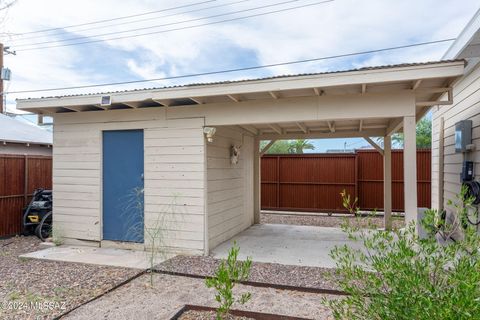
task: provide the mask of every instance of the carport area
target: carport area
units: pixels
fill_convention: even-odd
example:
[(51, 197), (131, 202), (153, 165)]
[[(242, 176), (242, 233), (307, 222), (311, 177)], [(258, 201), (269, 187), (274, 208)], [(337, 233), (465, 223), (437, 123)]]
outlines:
[(228, 252), (234, 240), (240, 247), (239, 259), (244, 260), (248, 257), (257, 262), (274, 263), (289, 265), (308, 266), (312, 267), (335, 268), (335, 262), (329, 255), (331, 250), (336, 246), (340, 246), (347, 244), (348, 246), (360, 249), (362, 245), (348, 239), (347, 235), (339, 228), (332, 228), (312, 226), (300, 226), (273, 224), (256, 224), (213, 249), (211, 254), (214, 258), (225, 259), (228, 257)]
[[(417, 221), (417, 169), (416, 124), (434, 105), (448, 105), (452, 103), (452, 84), (458, 76), (454, 70), (448, 71), (442, 67), (457, 65), (463, 70), (463, 61), (432, 63), (379, 68), (341, 73), (326, 74), (317, 78), (287, 83), (273, 80), (263, 85), (255, 85), (255, 93), (245, 90), (243, 94), (227, 95), (240, 108), (230, 109), (232, 113), (228, 120), (220, 116), (206, 124), (206, 128), (214, 127), (224, 140), (224, 130), (241, 130), (243, 135), (254, 139), (246, 144), (244, 140), (231, 143), (232, 147), (237, 147), (240, 152), (239, 164), (245, 178), (251, 171), (245, 169), (253, 158), (253, 226), (248, 228), (249, 213), (248, 208), (242, 225), (224, 237), (223, 243), (210, 235), (209, 246), (214, 257), (225, 258), (233, 240), (240, 244), (242, 257), (252, 256), (253, 261), (326, 267), (335, 267), (328, 253), (334, 246), (345, 244), (354, 245), (339, 228), (325, 228), (313, 226), (303, 226), (259, 224), (261, 211), (261, 157), (275, 141), (295, 139), (364, 138), (383, 156), (383, 185), (384, 229), (392, 229), (392, 135), (401, 131), (404, 136), (403, 167), (405, 222)], [(343, 187), (332, 185), (321, 190), (330, 198), (338, 197)], [(209, 231), (215, 233), (218, 227), (217, 218), (207, 207)], [(211, 174), (213, 168), (207, 166), (207, 177)], [(248, 190), (243, 199), (248, 204)], [(218, 124), (226, 121), (230, 122), (228, 126)], [(211, 157), (207, 145), (207, 160)], [(353, 197), (356, 190), (348, 190)], [(340, 164), (335, 170), (343, 170)], [(213, 145), (217, 137), (213, 134)], [(250, 148), (253, 141), (253, 155)], [(248, 178), (243, 184), (250, 184)]]

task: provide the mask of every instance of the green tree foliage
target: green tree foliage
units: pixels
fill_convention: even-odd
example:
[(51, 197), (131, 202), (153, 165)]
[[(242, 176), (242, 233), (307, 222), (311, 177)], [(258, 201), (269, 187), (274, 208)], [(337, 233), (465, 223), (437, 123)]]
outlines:
[(236, 284), (237, 283), (248, 279), (252, 263), (251, 258), (247, 258), (247, 260), (243, 262), (238, 261), (238, 254), (240, 249), (235, 242), (233, 246), (229, 251), (228, 256), (226, 261), (222, 261), (217, 269), (213, 278), (208, 278), (204, 281), (207, 287), (216, 289), (215, 299), (220, 305), (217, 310), (217, 320), (224, 319), (235, 302), (242, 304), (246, 303), (251, 297), (251, 293), (245, 293), (236, 299), (233, 294), (233, 289)]
[[(308, 140), (302, 139), (297, 140), (278, 140), (268, 149), (267, 154), (303, 154), (305, 150), (314, 150), (315, 148), (313, 144)], [(261, 149), (267, 145), (270, 141), (262, 141), (261, 145)]]
[[(431, 148), (432, 130), (432, 124), (430, 118), (424, 117), (417, 123), (416, 130), (416, 142), (417, 148)], [(403, 133), (398, 133), (392, 136), (392, 142), (394, 146), (403, 147), (404, 139)]]
[(303, 139), (299, 139), (301, 140), (294, 140), (290, 141), (290, 146), (289, 153), (296, 154), (303, 154), (304, 152), (304, 150), (313, 150), (315, 149), (314, 145), (307, 140)]
[[(473, 225), (461, 223), (467, 212), (479, 214), (472, 205), (473, 199), (466, 196), (464, 189), (457, 202), (453, 203), (452, 214), (458, 217), (458, 222), (446, 224), (436, 210), (428, 210), (422, 224), (428, 235), (426, 238), (420, 238), (415, 231), (414, 223), (409, 224), (406, 228), (390, 232), (376, 230), (372, 223), (371, 228), (361, 229), (347, 224), (343, 227), (351, 239), (360, 241), (365, 249), (356, 249), (346, 245), (335, 248), (330, 254), (336, 262), (340, 288), (349, 294), (344, 299), (323, 300), (332, 309), (335, 319), (405, 319), (429, 320), (436, 319), (449, 320), (480, 319), (480, 236)], [(453, 241), (448, 238), (453, 228), (460, 230), (463, 236)]]

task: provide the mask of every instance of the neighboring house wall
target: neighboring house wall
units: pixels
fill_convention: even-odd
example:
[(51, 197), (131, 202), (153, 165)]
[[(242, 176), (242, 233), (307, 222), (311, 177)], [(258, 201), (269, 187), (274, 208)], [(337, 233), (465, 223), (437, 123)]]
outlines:
[(204, 253), (205, 197), (205, 144), (203, 132), (204, 118), (166, 120), (165, 108), (154, 109), (116, 110), (105, 112), (91, 112), (67, 114), (55, 114), (53, 160), (54, 224), (67, 241), (73, 242), (77, 239), (91, 241), (96, 246), (102, 238), (102, 130), (144, 129), (144, 178), (145, 228), (152, 226), (160, 212), (172, 212), (171, 204), (175, 204), (175, 215), (168, 215), (169, 222), (164, 245), (175, 252)]
[[(253, 137), (233, 127), (217, 127), (217, 131), (213, 138), (213, 142), (207, 144), (207, 179), (208, 201), (207, 207), (208, 217), (208, 225), (209, 247), (211, 249), (252, 225), (253, 221)], [(238, 164), (231, 164), (231, 145), (241, 146)]]
[(46, 146), (34, 145), (27, 146), (24, 144), (8, 143), (4, 145), (0, 143), (0, 154), (19, 154), (24, 155), (22, 154), (33, 155), (38, 155), (51, 156), (52, 154), (52, 150), (51, 146), (50, 148)]
[[(433, 138), (432, 145), (432, 207), (439, 208), (440, 200), (442, 195), (438, 193), (442, 186), (440, 179), (443, 171), (443, 202), (445, 206), (447, 200), (453, 200), (455, 195), (459, 193), (461, 185), (460, 179), (460, 175), (462, 167), (463, 157), (461, 153), (455, 153), (454, 138), (455, 123), (462, 120), (473, 120), (472, 138), (476, 148), (468, 154), (468, 160), (472, 160), (475, 164), (474, 168), (475, 172), (480, 173), (480, 64), (475, 67), (471, 73), (467, 75), (455, 84), (453, 88), (453, 105), (436, 107), (433, 113), (432, 134)], [(444, 120), (443, 139), (443, 150), (444, 154), (443, 161), (443, 170), (440, 169), (441, 163), (439, 148), (442, 142), (440, 129), (442, 116)]]

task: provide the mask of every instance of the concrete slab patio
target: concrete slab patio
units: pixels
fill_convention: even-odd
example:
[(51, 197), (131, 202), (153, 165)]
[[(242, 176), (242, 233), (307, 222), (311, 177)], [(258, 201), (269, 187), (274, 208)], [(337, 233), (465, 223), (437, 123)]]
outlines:
[(334, 268), (336, 263), (329, 256), (330, 251), (337, 245), (341, 245), (346, 244), (355, 248), (361, 248), (360, 244), (348, 239), (347, 235), (339, 228), (322, 227), (312, 226), (302, 226), (271, 224), (259, 224), (251, 227), (212, 250), (211, 255), (215, 258), (223, 259), (227, 257), (229, 249), (235, 240), (240, 247), (239, 259), (245, 259), (250, 256), (253, 261), (315, 267)]
[[(49, 260), (92, 264), (141, 269), (146, 269), (150, 267), (147, 251), (140, 251), (111, 248), (105, 248), (81, 246), (69, 246), (63, 245), (21, 255), (20, 258), (25, 258)], [(171, 257), (163, 257), (157, 256), (155, 260), (155, 264), (162, 263), (165, 259)]]

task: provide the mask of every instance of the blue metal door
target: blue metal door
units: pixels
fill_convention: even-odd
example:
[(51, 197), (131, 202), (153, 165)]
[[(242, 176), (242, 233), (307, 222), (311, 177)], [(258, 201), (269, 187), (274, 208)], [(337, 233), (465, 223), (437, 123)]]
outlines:
[(144, 196), (143, 198), (144, 149), (143, 130), (123, 130), (119, 131), (103, 131), (103, 138), (103, 239), (108, 240), (138, 242), (143, 243), (144, 239), (144, 212), (143, 208)]

